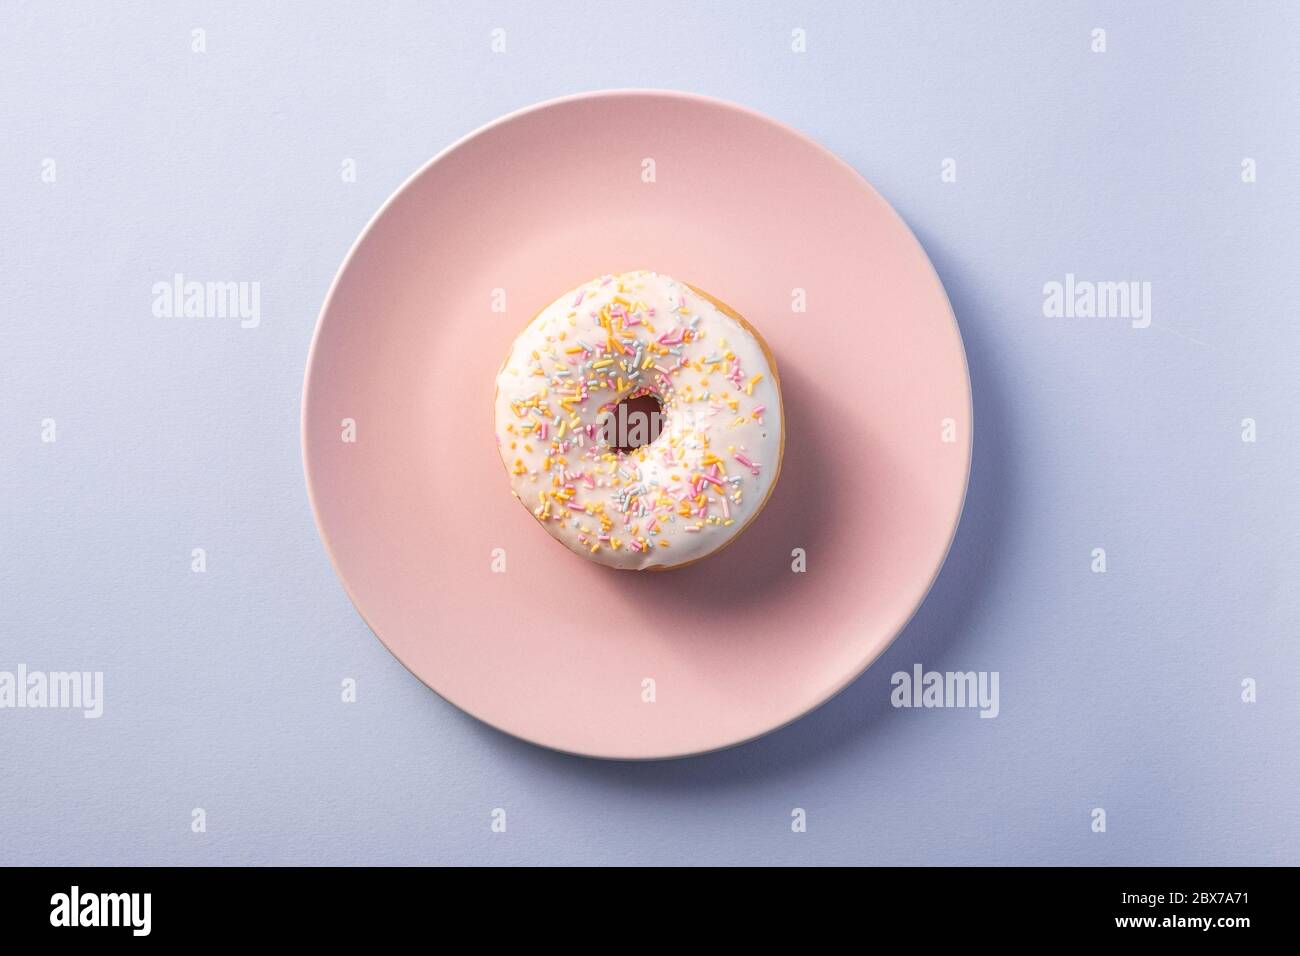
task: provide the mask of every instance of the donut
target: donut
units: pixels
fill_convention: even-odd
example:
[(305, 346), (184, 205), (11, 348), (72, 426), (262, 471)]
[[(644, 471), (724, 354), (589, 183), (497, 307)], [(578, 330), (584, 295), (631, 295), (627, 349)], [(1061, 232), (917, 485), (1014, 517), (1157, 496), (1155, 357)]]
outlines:
[(619, 570), (661, 570), (680, 567), (710, 555), (736, 538), (762, 510), (776, 485), (784, 446), (783, 410), (776, 363), (760, 334), (734, 310), (700, 289), (652, 271), (636, 271), (601, 276), (572, 289), (541, 310), (514, 341), (496, 379), (494, 432), (513, 493), (552, 536), (586, 559)]

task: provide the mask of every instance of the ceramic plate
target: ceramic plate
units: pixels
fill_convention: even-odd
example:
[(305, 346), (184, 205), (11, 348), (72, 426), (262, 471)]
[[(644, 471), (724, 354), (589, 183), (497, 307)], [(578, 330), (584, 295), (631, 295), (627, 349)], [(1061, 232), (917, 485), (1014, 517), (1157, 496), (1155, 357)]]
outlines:
[[(655, 758), (704, 752), (750, 739), (792, 721), (843, 688), (878, 657), (910, 619), (935, 579), (956, 530), (968, 481), (972, 434), (970, 386), (961, 338), (944, 290), (922, 248), (898, 215), (852, 168), (803, 134), (749, 109), (705, 97), (661, 91), (613, 91), (563, 98), (516, 112), (466, 137), (426, 164), (385, 204), (351, 249), (326, 299), (312, 345), (304, 391), (303, 448), (309, 492), (320, 534), (349, 596), (374, 633), (411, 672), (451, 703), (503, 731), (550, 748), (600, 757)], [(783, 389), (788, 437), (780, 480), (764, 511), (732, 546), (685, 569), (658, 573), (617, 572), (585, 561), (558, 545), (514, 499), (493, 439), (493, 379), (512, 341), (539, 309), (591, 276), (645, 267), (701, 287), (731, 305), (759, 329), (776, 357)]]

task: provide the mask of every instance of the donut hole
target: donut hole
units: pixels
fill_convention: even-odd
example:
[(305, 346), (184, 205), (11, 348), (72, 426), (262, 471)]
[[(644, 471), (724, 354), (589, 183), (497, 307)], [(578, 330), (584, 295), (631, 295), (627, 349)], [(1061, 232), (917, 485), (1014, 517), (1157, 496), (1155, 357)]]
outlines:
[(605, 444), (617, 453), (626, 455), (657, 440), (662, 430), (663, 420), (662, 403), (657, 395), (650, 392), (622, 399), (606, 414), (602, 423), (602, 436)]

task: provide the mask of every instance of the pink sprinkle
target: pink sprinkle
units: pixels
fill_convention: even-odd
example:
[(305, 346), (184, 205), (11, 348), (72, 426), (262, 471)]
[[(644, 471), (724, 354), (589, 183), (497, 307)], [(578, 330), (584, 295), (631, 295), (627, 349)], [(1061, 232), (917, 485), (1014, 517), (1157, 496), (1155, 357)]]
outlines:
[(585, 507), (572, 501), (568, 501), (567, 506), (570, 510), (579, 511), (585, 511)]
[(687, 526), (683, 529), (689, 533), (697, 532), (701, 529), (695, 526)]
[(752, 461), (741, 453), (738, 452), (733, 454), (733, 457), (743, 465), (751, 469), (753, 474), (757, 476), (760, 472), (761, 465)]
[(573, 307), (575, 308), (581, 304), (585, 296), (585, 289), (581, 289), (578, 293), (573, 303)]
[(728, 500), (725, 494), (722, 499), (722, 507), (724, 518), (730, 518), (730, 512)]
[(548, 431), (548, 423), (544, 422), (539, 425), (539, 439), (543, 441), (547, 439)]
[(757, 418), (761, 418), (765, 411), (765, 406), (760, 405), (756, 407), (753, 411), (753, 415)]
[(589, 488), (595, 488), (596, 486), (595, 482), (589, 474), (584, 473), (582, 476), (583, 480)]

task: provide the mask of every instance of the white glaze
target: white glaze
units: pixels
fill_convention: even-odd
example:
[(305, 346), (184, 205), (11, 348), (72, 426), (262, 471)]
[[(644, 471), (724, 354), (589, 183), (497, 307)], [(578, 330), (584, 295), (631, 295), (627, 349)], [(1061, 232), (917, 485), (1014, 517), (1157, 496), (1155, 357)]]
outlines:
[[(651, 271), (602, 276), (564, 294), (539, 314), (517, 338), (497, 378), (495, 409), (497, 442), (515, 494), (551, 534), (579, 555), (622, 570), (677, 566), (708, 555), (739, 534), (766, 501), (779, 471), (783, 426), (779, 384), (762, 345), (749, 330), (684, 284)], [(663, 429), (657, 440), (623, 455), (602, 444), (600, 411), (649, 387), (663, 405)], [(621, 343), (624, 350), (611, 351), (611, 340)]]

